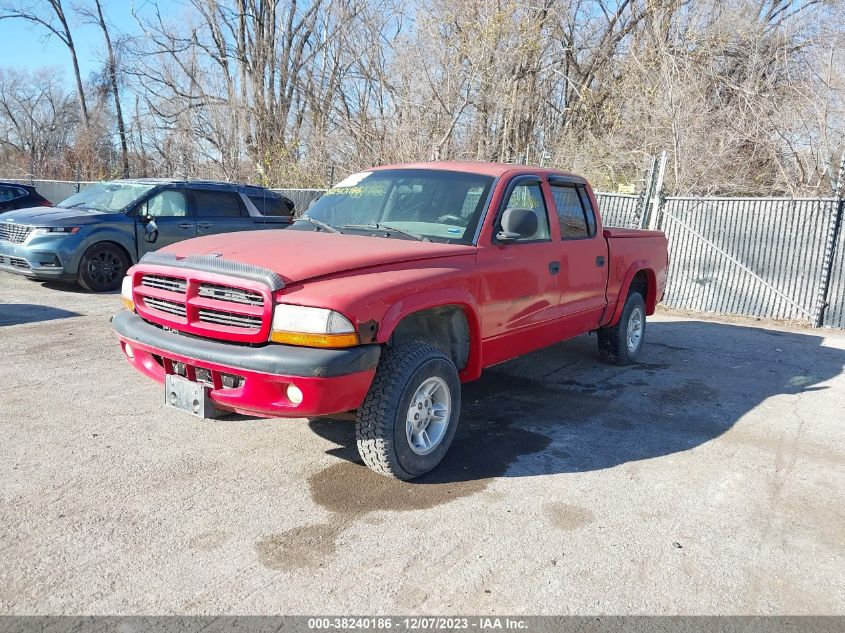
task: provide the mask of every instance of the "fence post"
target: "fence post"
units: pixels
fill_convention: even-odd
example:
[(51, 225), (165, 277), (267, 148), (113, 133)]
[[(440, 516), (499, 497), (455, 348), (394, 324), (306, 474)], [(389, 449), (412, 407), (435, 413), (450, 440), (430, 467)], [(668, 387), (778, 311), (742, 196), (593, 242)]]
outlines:
[(640, 194), (640, 198), (637, 203), (638, 205), (635, 218), (639, 224), (639, 228), (644, 228), (648, 213), (648, 208), (651, 199), (654, 182), (657, 160), (657, 156), (650, 156), (649, 166), (646, 171), (646, 176), (644, 182), (644, 186)]
[(834, 206), (828, 232), (822, 269), (822, 278), (816, 308), (815, 327), (823, 327), (826, 310), (829, 306), (829, 294), (834, 262), (845, 209), (845, 192), (843, 192), (843, 179), (845, 175), (845, 151), (843, 151), (834, 191)]
[(664, 149), (661, 154), (656, 181), (655, 183), (654, 192), (650, 201), (651, 208), (646, 219), (644, 219), (644, 224), (643, 228), (647, 228), (653, 230), (659, 225), (659, 215), (662, 208), (663, 186), (667, 158), (667, 154)]

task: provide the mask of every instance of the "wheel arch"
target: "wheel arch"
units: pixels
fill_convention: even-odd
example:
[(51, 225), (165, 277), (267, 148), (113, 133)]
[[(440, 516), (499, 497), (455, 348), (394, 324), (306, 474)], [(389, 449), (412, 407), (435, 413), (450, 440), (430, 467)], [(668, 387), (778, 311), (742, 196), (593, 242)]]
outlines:
[(654, 314), (657, 301), (657, 285), (655, 272), (646, 261), (640, 260), (631, 264), (620, 287), (616, 305), (612, 318), (608, 322), (609, 326), (617, 323), (624, 308), (625, 301), (633, 288), (644, 290), (643, 296), (646, 307), (646, 315)]
[(134, 238), (130, 239), (114, 231), (96, 231), (88, 236), (82, 244), (75, 250), (74, 265), (74, 273), (79, 273), (79, 265), (84, 254), (89, 248), (97, 244), (106, 243), (116, 246), (122, 251), (127, 258), (130, 267), (137, 263), (137, 259)]
[(477, 379), (481, 372), (481, 353), (479, 312), (474, 298), (466, 291), (455, 291), (426, 295), (417, 295), (393, 305), (386, 314), (379, 327), (377, 342), (384, 344), (395, 344), (402, 340), (413, 338), (422, 338), (429, 340), (449, 354), (459, 371), (460, 380), (465, 381)]

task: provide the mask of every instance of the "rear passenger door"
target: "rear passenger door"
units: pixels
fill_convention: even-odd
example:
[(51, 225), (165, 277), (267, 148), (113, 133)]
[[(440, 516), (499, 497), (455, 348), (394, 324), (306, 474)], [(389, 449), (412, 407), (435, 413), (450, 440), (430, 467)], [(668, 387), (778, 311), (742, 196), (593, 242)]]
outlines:
[(192, 192), (197, 220), (197, 236), (201, 236), (254, 229), (257, 227), (253, 219), (249, 214), (241, 198), (240, 194), (234, 191), (207, 188), (194, 188)]
[(549, 176), (549, 182), (552, 193), (553, 203), (560, 230), (560, 242), (558, 246), (561, 264), (560, 287), (560, 301), (565, 320), (576, 330), (587, 331), (597, 326), (605, 306), (606, 277), (608, 268), (606, 239), (598, 233), (596, 216), (585, 186), (576, 180), (563, 177)]

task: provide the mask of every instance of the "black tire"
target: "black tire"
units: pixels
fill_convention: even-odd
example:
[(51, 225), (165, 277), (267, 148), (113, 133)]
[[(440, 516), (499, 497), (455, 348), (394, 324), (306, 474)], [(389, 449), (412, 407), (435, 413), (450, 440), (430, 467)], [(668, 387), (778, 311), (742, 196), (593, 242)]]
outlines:
[[(374, 471), (385, 476), (402, 480), (409, 480), (433, 470), (444, 457), (454, 437), (460, 416), (461, 402), (461, 389), (457, 369), (448, 355), (438, 348), (425, 341), (409, 341), (392, 348), (385, 348), (370, 389), (356, 416), (356, 440), (359, 453), (365, 464)], [(449, 415), (441, 438), (428, 454), (420, 455), (412, 448), (407, 436), (406, 421), (412, 400), (420, 387), (431, 378), (439, 378), (448, 390), (450, 401)]]
[[(646, 312), (644, 299), (640, 293), (634, 290), (629, 293), (618, 322), (613, 326), (597, 329), (599, 353), (602, 359), (609, 363), (620, 365), (630, 364), (636, 361), (642, 348), (646, 327)], [(638, 312), (641, 323), (641, 332), (637, 343), (633, 348), (629, 346), (628, 335), (628, 326)]]
[(119, 288), (129, 266), (128, 258), (122, 249), (115, 244), (100, 242), (89, 247), (85, 252), (80, 260), (78, 276), (78, 283), (84, 288), (90, 291), (99, 292), (113, 291)]

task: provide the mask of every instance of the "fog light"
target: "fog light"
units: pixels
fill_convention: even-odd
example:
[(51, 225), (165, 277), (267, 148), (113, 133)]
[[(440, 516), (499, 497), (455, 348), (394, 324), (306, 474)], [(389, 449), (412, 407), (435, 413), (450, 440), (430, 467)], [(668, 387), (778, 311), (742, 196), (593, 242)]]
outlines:
[(128, 343), (124, 344), (124, 351), (128, 358), (133, 359), (134, 359), (134, 352), (130, 345)]
[(303, 394), (300, 388), (299, 388), (293, 384), (289, 384), (287, 388), (287, 397), (293, 404), (297, 405), (301, 403), (303, 399)]

